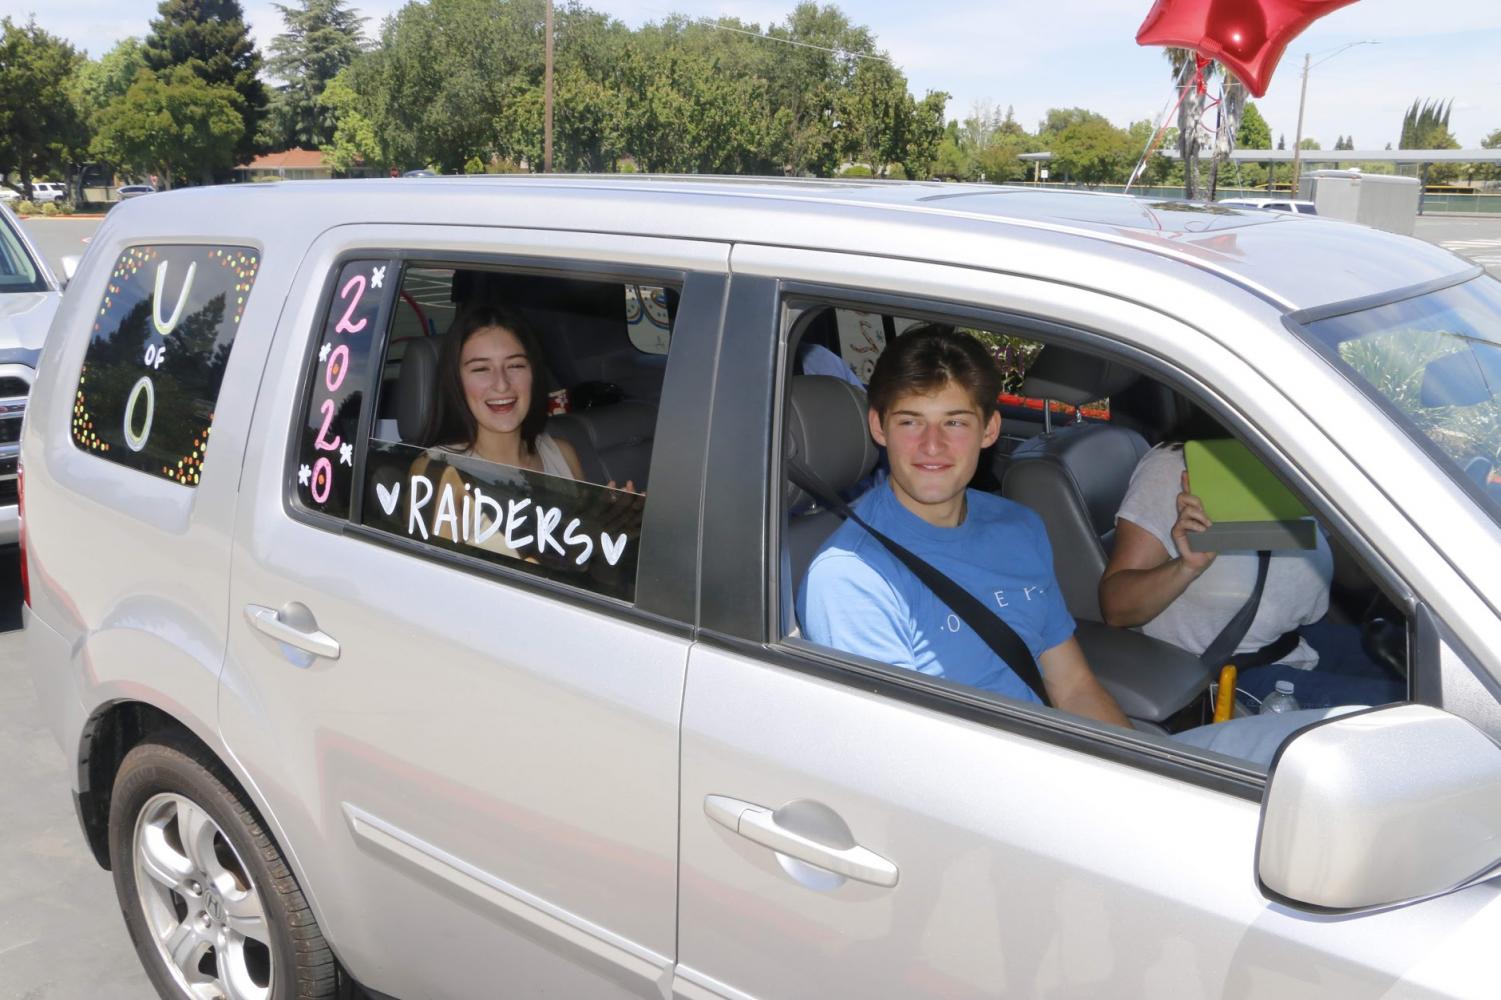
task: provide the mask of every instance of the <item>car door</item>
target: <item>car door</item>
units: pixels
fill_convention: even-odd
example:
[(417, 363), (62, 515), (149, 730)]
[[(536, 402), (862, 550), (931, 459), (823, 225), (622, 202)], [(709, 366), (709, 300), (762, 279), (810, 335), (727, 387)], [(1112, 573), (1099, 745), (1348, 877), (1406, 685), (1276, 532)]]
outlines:
[[(682, 997), (967, 996), (1313, 996), (1462, 995), (1479, 988), (1476, 965), (1454, 962), (1461, 944), (1497, 930), (1497, 889), (1488, 883), (1398, 910), (1347, 918), (1304, 913), (1265, 901), (1255, 886), (1254, 859), (1264, 771), (1243, 762), (1041, 711), (1003, 709), (955, 686), (931, 683), (786, 636), (780, 625), (786, 586), (776, 571), (780, 475), (755, 493), (729, 485), (732, 473), (777, 456), (779, 388), (774, 375), (759, 385), (724, 384), (717, 399), (706, 505), (703, 632), (691, 655), (684, 703), (679, 961), (674, 990)], [(1231, 384), (1244, 412), (1304, 470), (1317, 470), (1315, 489), (1369, 526), (1383, 519), (1384, 555), (1420, 561), (1423, 541), (1270, 383), (1190, 327), (1126, 302), (1010, 279), (942, 267), (810, 253), (736, 250), (737, 327), (727, 334), (725, 363), (735, 372), (778, 372), (784, 301), (795, 294), (855, 309), (935, 316), (958, 325), (983, 325), (973, 306), (1008, 310), (988, 317), (1050, 316), (1094, 331), (1114, 330), (1214, 395)], [(1441, 644), (1417, 642), (1413, 670), (1436, 677)], [(759, 443), (742, 432), (749, 425), (771, 429)]]
[[(674, 960), (678, 715), (692, 619), (703, 429), (709, 382), (704, 373), (717, 343), (726, 250), (711, 245), (554, 233), (541, 248), (523, 232), (351, 226), (331, 233), (310, 250), (275, 343), (252, 433), (261, 444), (246, 462), (230, 599), (234, 615), (222, 688), (222, 730), (294, 855), (322, 926), (342, 962), (363, 985), (392, 996), (465, 998), (487, 995), (647, 995)], [(458, 289), (429, 287), (445, 265), (450, 272), (525, 275), (527, 282), (615, 289), (618, 308), (608, 349), (627, 351), (624, 283), (653, 283), (682, 291), (652, 453), (651, 491), (638, 527), (618, 535), (638, 573), (595, 587), (596, 577), (537, 576), (532, 565), (433, 541), (394, 497), (422, 476), (388, 477), (393, 452), (404, 447), (426, 464), (440, 459), (389, 439), (374, 399), (397, 385), (383, 353), (397, 326), (426, 338)], [(630, 497), (592, 484), (563, 482), (569, 496), (609, 503)], [(522, 506), (513, 498), (505, 538), (521, 547)], [(471, 490), (466, 479), (461, 507), (468, 528)]]

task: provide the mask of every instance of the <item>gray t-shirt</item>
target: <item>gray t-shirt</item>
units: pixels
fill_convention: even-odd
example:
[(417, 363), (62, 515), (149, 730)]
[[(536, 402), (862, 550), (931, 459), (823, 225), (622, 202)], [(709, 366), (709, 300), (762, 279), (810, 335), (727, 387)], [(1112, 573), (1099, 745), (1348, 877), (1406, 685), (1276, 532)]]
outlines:
[[(1141, 629), (1147, 634), (1199, 655), (1244, 604), (1255, 585), (1258, 563), (1255, 552), (1237, 553), (1221, 553), (1207, 570), (1187, 587), (1183, 594)], [(1331, 550), (1321, 531), (1314, 550), (1289, 550), (1273, 552), (1258, 612), (1236, 652), (1243, 653), (1262, 648), (1298, 626), (1320, 620), (1327, 611), (1333, 570)], [(1171, 533), (1177, 518), (1176, 501), (1186, 464), (1180, 447), (1159, 446), (1149, 451), (1138, 463), (1117, 516), (1147, 531), (1162, 544), (1171, 558), (1179, 555)], [(1317, 666), (1318, 655), (1304, 640), (1282, 662), (1305, 670)]]

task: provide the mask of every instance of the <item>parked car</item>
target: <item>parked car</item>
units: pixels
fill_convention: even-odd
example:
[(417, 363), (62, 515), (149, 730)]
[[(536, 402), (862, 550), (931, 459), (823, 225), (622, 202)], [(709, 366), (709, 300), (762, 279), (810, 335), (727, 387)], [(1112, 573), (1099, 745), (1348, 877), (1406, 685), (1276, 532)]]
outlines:
[(116, 188), (116, 191), (120, 196), (122, 200), (138, 197), (155, 192), (155, 188), (151, 185), (147, 184), (127, 184)]
[(1270, 198), (1229, 198), (1219, 200), (1217, 204), (1228, 207), (1287, 212), (1305, 215), (1318, 215), (1316, 207), (1313, 201)]
[(0, 547), (14, 546), (18, 538), (17, 497), (17, 467), (20, 445), (20, 433), (30, 388), (34, 378), (38, 356), (60, 298), (59, 284), (9, 208), (0, 204)]
[(405, 171), (401, 176), (408, 178), (427, 178), (439, 176), (435, 171), (423, 168), (421, 169), (414, 169)]
[(68, 195), (67, 185), (60, 182), (50, 182), (42, 181), (32, 183), (32, 200), (37, 204), (44, 204), (50, 202), (55, 202), (66, 199)]
[[(549, 177), (209, 186), (118, 206), (92, 242), (46, 341), (23, 437), (27, 658), (43, 713), (67, 755), (83, 837), (114, 881), (139, 956), (162, 996), (331, 996), (345, 979), (384, 997), (565, 996), (790, 997), (1027, 996), (1491, 996), (1495, 977), (1483, 943), (1501, 934), (1495, 870), (1501, 839), (1501, 505), (1485, 473), (1496, 456), (1501, 284), (1439, 247), (1358, 227), (1106, 195), (954, 185), (634, 177)], [(861, 389), (874, 357), (916, 325), (974, 332), (1040, 407), (1014, 407), (975, 485), (1033, 505), (1048, 527), (1059, 583), (1091, 663), (1136, 727), (1110, 726), (811, 643), (791, 600), (804, 566), (840, 519), (787, 480), (793, 457), (837, 488), (854, 489), (874, 462)], [(1101, 621), (1095, 593), (1117, 505), (1136, 461), (1190, 402), (1211, 414), (1310, 509), (1338, 560), (1330, 613), (1408, 678), (1409, 699), (1301, 729), (1267, 762), (1199, 749), (1174, 735), (1203, 721), (1211, 675), (1193, 656)], [(579, 474), (555, 475), (482, 461), (440, 417), (510, 414), (554, 385), (544, 433), (571, 446)], [(443, 329), (497, 307), (509, 317), (469, 396)], [(834, 377), (801, 373), (808, 344), (836, 358)], [(1054, 401), (1095, 415), (1054, 423)], [(528, 388), (491, 389), (502, 368)]]
[(10, 204), (15, 202), (20, 199), (20, 194), (11, 188), (6, 186), (0, 185), (0, 202)]

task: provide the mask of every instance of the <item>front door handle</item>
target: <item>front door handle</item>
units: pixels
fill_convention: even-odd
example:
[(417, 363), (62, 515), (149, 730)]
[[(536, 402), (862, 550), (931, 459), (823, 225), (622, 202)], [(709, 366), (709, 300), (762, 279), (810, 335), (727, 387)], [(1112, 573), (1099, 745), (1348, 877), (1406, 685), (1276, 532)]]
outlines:
[[(288, 602), (280, 611), (255, 604), (246, 605), (244, 611), (247, 621), (257, 629), (281, 643), (314, 656), (338, 660), (341, 646), (334, 638), (318, 629), (316, 621), (310, 610), (299, 602)], [(299, 665), (308, 666), (310, 660)]]
[[(808, 864), (855, 880), (882, 887), (894, 887), (898, 881), (898, 868), (894, 863), (854, 842), (846, 826), (832, 811), (816, 803), (798, 801), (777, 810), (725, 796), (711, 794), (706, 796), (704, 810), (710, 818), (751, 841)], [(811, 825), (822, 827), (817, 838), (791, 827)]]

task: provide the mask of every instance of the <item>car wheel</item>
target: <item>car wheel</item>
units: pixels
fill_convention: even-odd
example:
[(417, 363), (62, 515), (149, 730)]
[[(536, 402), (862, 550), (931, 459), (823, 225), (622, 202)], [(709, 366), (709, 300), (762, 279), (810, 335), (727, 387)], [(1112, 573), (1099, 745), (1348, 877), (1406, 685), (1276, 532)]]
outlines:
[(161, 997), (196, 1000), (284, 1000), (335, 996), (336, 964), (296, 880), (259, 817), (218, 762), (187, 743), (155, 742), (139, 745), (125, 756), (114, 783), (109, 820), (110, 857), (118, 900), (138, 954)]

